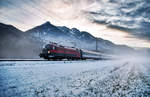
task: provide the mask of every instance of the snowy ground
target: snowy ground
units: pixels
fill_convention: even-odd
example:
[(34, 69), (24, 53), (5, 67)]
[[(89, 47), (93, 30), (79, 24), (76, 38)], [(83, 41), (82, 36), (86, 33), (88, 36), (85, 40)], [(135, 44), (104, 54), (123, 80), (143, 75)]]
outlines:
[(150, 62), (146, 61), (134, 61), (132, 62), (128, 60), (120, 60), (98, 61), (94, 61), (90, 60), (88, 61), (23, 61), (0, 62), (0, 97), (150, 97)]

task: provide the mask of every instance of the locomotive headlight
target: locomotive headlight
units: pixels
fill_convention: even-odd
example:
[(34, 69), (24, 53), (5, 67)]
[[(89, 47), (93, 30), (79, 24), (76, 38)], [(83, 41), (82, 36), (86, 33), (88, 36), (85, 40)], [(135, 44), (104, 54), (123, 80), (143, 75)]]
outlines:
[(48, 51), (48, 55), (50, 52), (51, 51)]

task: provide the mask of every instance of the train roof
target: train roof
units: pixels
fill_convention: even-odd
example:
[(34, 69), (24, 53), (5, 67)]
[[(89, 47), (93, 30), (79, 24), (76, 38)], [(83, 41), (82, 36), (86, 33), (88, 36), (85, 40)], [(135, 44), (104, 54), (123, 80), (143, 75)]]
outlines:
[(72, 47), (59, 45), (56, 43), (51, 43), (50, 41), (50, 45), (54, 45), (55, 46), (64, 48), (74, 50), (81, 50), (78, 48)]
[(93, 51), (89, 50), (81, 49), (83, 52), (93, 54), (100, 55), (111, 56), (111, 55), (105, 53)]
[(82, 49), (83, 52), (95, 54), (104, 54), (99, 52), (93, 51)]

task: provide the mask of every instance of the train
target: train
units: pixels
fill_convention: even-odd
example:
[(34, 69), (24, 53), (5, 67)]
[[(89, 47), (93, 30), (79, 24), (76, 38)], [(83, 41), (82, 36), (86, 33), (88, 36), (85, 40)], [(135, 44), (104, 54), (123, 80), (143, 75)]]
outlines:
[(59, 45), (56, 43), (48, 43), (50, 44), (46, 44), (44, 48), (43, 48), (41, 53), (39, 55), (40, 57), (48, 60), (60, 60), (64, 59), (71, 60), (80, 60), (93, 59), (98, 60), (103, 59), (102, 56), (102, 54), (98, 52), (86, 50), (73, 47), (70, 47)]

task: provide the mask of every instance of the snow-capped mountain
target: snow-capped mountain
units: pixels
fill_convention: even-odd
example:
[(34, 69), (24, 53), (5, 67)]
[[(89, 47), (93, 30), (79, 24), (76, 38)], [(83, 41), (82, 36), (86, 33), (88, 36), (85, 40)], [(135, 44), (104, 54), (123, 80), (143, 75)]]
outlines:
[(65, 46), (70, 46), (78, 48), (92, 50), (96, 50), (96, 41), (97, 39), (98, 51), (99, 51), (107, 53), (113, 53), (126, 52), (133, 51), (133, 49), (127, 46), (123, 45), (117, 45), (107, 40), (102, 39), (100, 38), (96, 38), (87, 32), (85, 31), (79, 31), (78, 29), (74, 28), (71, 29), (64, 26), (57, 26), (53, 25), (49, 22), (47, 22), (43, 24), (27, 31), (25, 32), (21, 31), (13, 26), (0, 23), (0, 58), (39, 58), (39, 56), (38, 56), (44, 45), (50, 42), (54, 42)]
[(8, 25), (0, 23), (0, 58), (38, 58), (38, 54), (40, 51), (40, 45), (41, 45), (40, 41), (39, 41), (35, 39), (32, 39), (34, 38), (27, 35), (27, 34), (23, 32), (11, 25)]
[(39, 39), (46, 44), (47, 43), (51, 42), (55, 42), (66, 46), (74, 46), (78, 48), (86, 49), (91, 50), (96, 50), (96, 41), (97, 39), (98, 50), (104, 52), (110, 52), (110, 53), (114, 52), (118, 52), (122, 50), (127, 51), (132, 51), (133, 49), (127, 46), (123, 45), (117, 45), (107, 40), (105, 40), (101, 38), (97, 38), (88, 33), (89, 32), (83, 31), (79, 31), (78, 29), (74, 28), (71, 29), (67, 27), (63, 26), (56, 26), (50, 23), (51, 22), (47, 22), (43, 24), (27, 31), (25, 32)]

